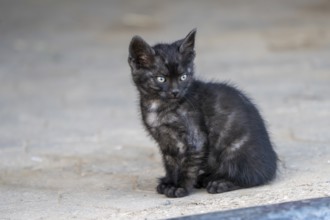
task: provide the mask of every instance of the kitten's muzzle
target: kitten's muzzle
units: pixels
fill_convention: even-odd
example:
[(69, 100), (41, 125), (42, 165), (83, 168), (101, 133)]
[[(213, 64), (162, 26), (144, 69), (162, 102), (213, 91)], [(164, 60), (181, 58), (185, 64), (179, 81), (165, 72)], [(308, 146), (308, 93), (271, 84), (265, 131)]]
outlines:
[(171, 94), (171, 98), (178, 98), (179, 94), (180, 91), (178, 90), (172, 90), (170, 94)]

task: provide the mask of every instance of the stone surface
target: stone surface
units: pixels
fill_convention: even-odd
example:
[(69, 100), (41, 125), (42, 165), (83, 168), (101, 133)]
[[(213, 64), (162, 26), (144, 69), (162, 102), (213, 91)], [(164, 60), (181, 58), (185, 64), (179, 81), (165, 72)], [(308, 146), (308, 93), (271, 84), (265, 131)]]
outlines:
[(214, 212), (198, 215), (187, 216), (175, 218), (172, 219), (183, 220), (192, 220), (196, 219), (201, 220), (214, 220), (218, 219), (235, 220), (263, 220), (276, 219), (278, 220), (283, 219), (288, 220), (292, 219), (299, 220), (326, 220), (330, 218), (330, 197), (323, 197), (325, 198), (320, 198), (303, 200), (283, 203), (253, 207), (231, 210), (226, 211)]
[[(330, 2), (325, 0), (288, 0), (274, 1), (268, 0), (208, 1), (158, 1), (54, 0), (0, 0), (0, 211), (2, 219), (153, 219), (181, 216), (318, 197), (330, 197)], [(268, 185), (216, 195), (207, 194), (204, 190), (196, 190), (188, 197), (177, 199), (169, 199), (155, 193), (156, 179), (164, 173), (156, 144), (148, 138), (140, 122), (137, 103), (137, 94), (131, 80), (128, 66), (126, 61), (128, 44), (132, 36), (138, 34), (150, 43), (173, 41), (183, 37), (194, 27), (198, 27), (197, 40), (196, 75), (205, 80), (231, 81), (252, 96), (264, 115), (281, 161), (277, 179)]]

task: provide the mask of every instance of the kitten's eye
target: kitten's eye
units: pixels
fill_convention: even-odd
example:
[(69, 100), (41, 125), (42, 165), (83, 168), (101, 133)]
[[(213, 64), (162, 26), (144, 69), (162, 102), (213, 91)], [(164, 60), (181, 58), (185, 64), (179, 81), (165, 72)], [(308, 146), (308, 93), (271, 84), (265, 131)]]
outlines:
[(157, 79), (158, 82), (163, 83), (166, 81), (165, 78), (166, 77), (158, 76)]
[(180, 80), (183, 81), (187, 79), (187, 75), (186, 74), (182, 74), (184, 75), (181, 75)]

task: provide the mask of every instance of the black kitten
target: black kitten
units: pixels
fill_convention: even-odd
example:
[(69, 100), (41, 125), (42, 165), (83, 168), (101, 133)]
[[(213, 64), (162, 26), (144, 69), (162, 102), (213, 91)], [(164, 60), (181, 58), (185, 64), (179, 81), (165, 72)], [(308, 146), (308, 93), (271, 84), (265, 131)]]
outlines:
[(194, 79), (194, 59), (195, 55), (194, 46), (196, 30), (192, 30), (184, 39), (170, 44), (158, 44), (152, 47), (147, 44), (140, 36), (134, 36), (130, 43), (128, 61), (131, 68), (132, 76), (140, 95), (140, 104), (144, 125), (153, 138), (158, 142), (161, 151), (166, 172), (165, 177), (161, 178), (157, 189), (158, 193), (164, 194), (168, 197), (185, 197), (193, 187), (205, 187), (209, 193), (219, 193), (247, 187), (257, 186), (266, 183), (274, 178), (277, 167), (277, 156), (272, 147), (264, 122), (255, 106), (248, 97), (238, 90), (224, 83), (208, 83)]

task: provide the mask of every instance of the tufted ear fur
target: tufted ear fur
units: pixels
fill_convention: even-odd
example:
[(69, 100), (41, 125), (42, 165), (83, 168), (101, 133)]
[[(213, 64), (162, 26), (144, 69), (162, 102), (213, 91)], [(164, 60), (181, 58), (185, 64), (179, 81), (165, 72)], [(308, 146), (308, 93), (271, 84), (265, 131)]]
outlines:
[(129, 47), (129, 57), (128, 61), (131, 67), (132, 68), (137, 69), (142, 68), (146, 68), (151, 67), (154, 62), (154, 58), (155, 52), (150, 45), (143, 40), (140, 36), (134, 36), (131, 41)]

